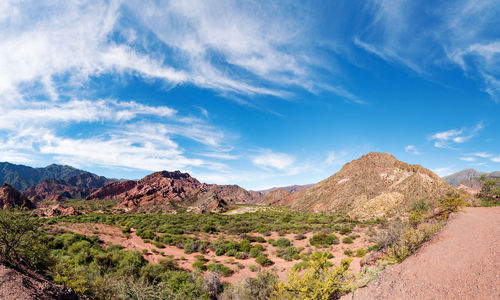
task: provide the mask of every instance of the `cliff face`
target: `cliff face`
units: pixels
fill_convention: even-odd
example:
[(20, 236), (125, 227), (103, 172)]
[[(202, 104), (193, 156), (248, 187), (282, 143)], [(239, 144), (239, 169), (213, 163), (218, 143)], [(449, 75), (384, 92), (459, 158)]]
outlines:
[(339, 172), (313, 186), (291, 194), (276, 202), (276, 204), (289, 206), (297, 209), (317, 211), (334, 210), (348, 210), (361, 217), (380, 217), (396, 213), (411, 206), (415, 201), (423, 199), (431, 203), (437, 204), (437, 200), (445, 195), (456, 191), (433, 172), (418, 165), (410, 165), (400, 161), (390, 154), (386, 153), (377, 153), (371, 152), (358, 159), (346, 164)]
[(119, 201), (118, 208), (133, 209), (140, 211), (152, 209), (170, 210), (179, 207), (191, 207), (191, 210), (203, 212), (208, 211), (225, 211), (227, 204), (238, 203), (248, 203), (253, 202), (256, 196), (236, 185), (220, 185), (200, 183), (197, 179), (191, 177), (188, 173), (161, 171), (149, 175), (138, 181), (125, 181), (112, 183), (94, 191), (87, 198), (87, 200), (102, 199), (114, 199)]
[(29, 208), (34, 208), (34, 204), (32, 202), (22, 195), (22, 193), (17, 190), (9, 184), (5, 183), (0, 189), (0, 208), (4, 209), (10, 207), (19, 206)]

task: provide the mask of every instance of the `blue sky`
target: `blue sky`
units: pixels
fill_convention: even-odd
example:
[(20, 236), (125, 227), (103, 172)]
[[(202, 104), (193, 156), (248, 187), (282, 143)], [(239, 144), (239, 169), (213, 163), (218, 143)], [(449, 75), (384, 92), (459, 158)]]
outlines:
[(7, 1), (0, 2), (0, 160), (40, 167), (53, 163), (68, 164), (110, 177), (138, 178), (157, 170), (183, 170), (205, 182), (222, 184), (233, 183), (249, 189), (318, 182), (338, 171), (343, 164), (371, 151), (389, 152), (404, 162), (420, 164), (443, 176), (470, 167), (483, 171), (500, 170), (500, 8), (497, 1), (457, 1), (442, 3), (415, 1), (319, 1), (308, 3), (241, 1), (96, 1), (72, 3), (68, 1)]

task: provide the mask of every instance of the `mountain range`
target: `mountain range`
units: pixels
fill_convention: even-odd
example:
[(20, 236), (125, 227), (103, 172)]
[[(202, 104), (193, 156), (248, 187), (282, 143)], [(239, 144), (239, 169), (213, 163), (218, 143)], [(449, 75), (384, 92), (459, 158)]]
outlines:
[(25, 190), (47, 179), (62, 179), (84, 174), (92, 174), (82, 170), (80, 170), (70, 166), (53, 164), (42, 168), (35, 168), (23, 165), (19, 165), (6, 162), (0, 162), (0, 183), (8, 183), (18, 190)]
[(484, 175), (488, 178), (500, 178), (500, 171), (490, 172), (492, 173), (482, 172), (476, 171), (475, 169), (469, 168), (452, 174), (444, 177), (443, 178), (447, 183), (453, 186), (457, 186), (463, 182), (473, 180), (479, 178), (483, 175)]
[[(407, 210), (415, 201), (424, 199), (431, 204), (436, 204), (438, 199), (446, 194), (459, 192), (440, 177), (422, 166), (407, 164), (398, 160), (392, 154), (371, 152), (343, 166), (341, 170), (325, 180), (313, 185), (277, 187), (260, 191), (248, 191), (236, 185), (222, 185), (202, 183), (187, 173), (163, 171), (153, 173), (139, 180), (120, 180), (110, 179), (68, 166), (52, 165), (42, 168), (35, 168), (7, 163), (0, 163), (0, 179), (11, 184), (13, 188), (24, 189), (23, 196), (35, 204), (41, 201), (63, 201), (69, 198), (84, 198), (90, 201), (98, 199), (113, 199), (118, 201), (117, 208), (141, 212), (170, 212), (180, 209), (199, 212), (221, 212), (227, 210), (232, 204), (251, 204), (280, 205), (302, 210), (320, 211), (339, 210), (350, 211), (361, 217), (375, 217), (393, 214)], [(483, 173), (470, 169), (443, 178), (452, 183), (479, 178)], [(495, 172), (488, 175), (495, 176)]]

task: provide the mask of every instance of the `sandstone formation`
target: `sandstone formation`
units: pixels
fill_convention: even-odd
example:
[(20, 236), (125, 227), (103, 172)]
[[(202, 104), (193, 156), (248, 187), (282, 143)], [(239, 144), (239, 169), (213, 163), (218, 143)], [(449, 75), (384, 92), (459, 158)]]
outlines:
[(65, 179), (48, 179), (43, 181), (37, 185), (27, 189), (24, 193), (25, 196), (34, 202), (44, 201), (53, 202), (63, 201), (67, 199), (76, 198), (84, 198), (89, 195), (92, 190), (105, 186), (105, 185), (114, 181), (104, 177), (95, 175), (91, 173), (84, 173)]
[(149, 175), (138, 181), (131, 181), (133, 180), (112, 183), (94, 191), (87, 197), (87, 200), (102, 199), (114, 199), (119, 201), (118, 208), (123, 208), (127, 210), (133, 209), (137, 211), (171, 211), (172, 209), (184, 207), (197, 212), (222, 211), (226, 210), (227, 205), (238, 203), (251, 203), (255, 202), (256, 195), (249, 192), (236, 185), (220, 185), (200, 183), (197, 179), (191, 177), (188, 173), (161, 171)]
[(78, 215), (78, 212), (72, 207), (70, 207), (66, 208), (59, 204), (56, 204), (44, 210), (44, 214), (48, 217), (61, 216), (65, 216)]
[(437, 205), (437, 200), (449, 193), (458, 192), (433, 172), (418, 165), (409, 165), (398, 160), (389, 153), (377, 153), (371, 152), (358, 159), (346, 164), (339, 172), (313, 186), (290, 195), (273, 203), (280, 205), (285, 205), (296, 209), (316, 211), (339, 210), (351, 211), (356, 215), (362, 217), (381, 217), (393, 215), (408, 210), (416, 200), (425, 200), (431, 204)]
[(0, 189), (0, 208), (4, 209), (6, 208), (18, 206), (29, 208), (35, 208), (32, 202), (22, 195), (23, 194), (10, 185), (5, 182)]

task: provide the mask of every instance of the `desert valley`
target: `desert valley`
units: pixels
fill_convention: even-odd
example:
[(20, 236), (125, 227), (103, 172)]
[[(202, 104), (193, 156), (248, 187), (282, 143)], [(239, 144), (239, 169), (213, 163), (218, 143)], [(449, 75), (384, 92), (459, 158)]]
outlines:
[[(424, 167), (401, 162), (390, 154), (372, 152), (344, 165), (340, 171), (317, 184), (279, 188), (263, 191), (248, 191), (236, 185), (218, 185), (201, 183), (187, 173), (166, 171), (156, 172), (138, 181), (110, 179), (67, 166), (51, 165), (45, 168), (35, 168), (7, 163), (1, 163), (0, 177), (5, 183), (0, 191), (2, 237), (13, 245), (2, 245), (3, 273), (10, 283), (1, 285), (2, 299), (15, 299), (15, 295), (36, 299), (66, 299), (86, 296), (99, 299), (117, 298), (158, 299), (168, 298), (267, 299), (307, 298), (312, 292), (323, 300), (325, 288), (335, 298), (350, 293), (360, 298), (366, 286), (393, 264), (403, 263), (439, 232), (452, 219), (464, 213), (462, 207), (485, 206), (497, 224), (486, 224), (484, 230), (498, 225), (500, 179), (497, 172), (485, 174), (472, 170), (465, 170), (442, 179)], [(495, 287), (487, 284), (482, 290), (483, 295), (494, 292)], [(498, 248), (494, 247), (489, 257), (498, 258)], [(381, 294), (384, 298), (392, 292), (386, 288)], [(20, 280), (31, 284), (17, 284)], [(11, 211), (16, 206), (21, 210)]]
[(438, 300), (500, 300), (500, 0), (421, 1), (409, 0), (262, 1), (214, 0), (0, 0), (0, 300)]

